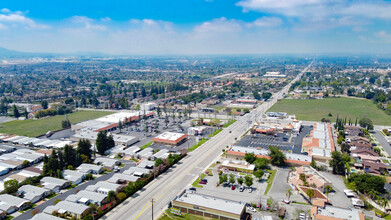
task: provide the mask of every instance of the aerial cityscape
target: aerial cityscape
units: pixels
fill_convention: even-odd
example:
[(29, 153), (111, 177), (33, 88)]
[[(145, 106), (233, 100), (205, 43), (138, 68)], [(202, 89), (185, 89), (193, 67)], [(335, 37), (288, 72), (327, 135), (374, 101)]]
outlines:
[(351, 0), (330, 1), (314, 0), (200, 0), (89, 1), (3, 0), (0, 9), (0, 219), (33, 220), (83, 219), (137, 220), (252, 220), (344, 220), (391, 219), (391, 71), (391, 3), (387, 1)]

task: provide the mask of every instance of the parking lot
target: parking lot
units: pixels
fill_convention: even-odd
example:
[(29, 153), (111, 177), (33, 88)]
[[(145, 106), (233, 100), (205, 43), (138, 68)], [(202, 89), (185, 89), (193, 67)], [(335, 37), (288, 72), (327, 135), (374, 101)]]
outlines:
[(284, 151), (291, 151), (294, 153), (301, 153), (302, 140), (305, 136), (309, 134), (312, 129), (310, 126), (303, 126), (299, 134), (287, 133), (280, 132), (275, 135), (262, 135), (264, 134), (247, 135), (245, 136), (235, 145), (240, 146), (259, 148), (264, 148), (268, 149), (270, 145), (271, 146), (275, 146), (279, 148)]

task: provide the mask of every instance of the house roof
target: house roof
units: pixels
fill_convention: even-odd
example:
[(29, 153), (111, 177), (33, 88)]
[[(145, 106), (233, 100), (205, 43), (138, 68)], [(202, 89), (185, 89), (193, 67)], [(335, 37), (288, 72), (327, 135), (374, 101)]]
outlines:
[(24, 203), (29, 202), (28, 200), (18, 197), (7, 194), (1, 194), (0, 197), (0, 202), (4, 202), (9, 204), (13, 206), (19, 207), (23, 205)]
[(87, 206), (83, 204), (70, 202), (68, 201), (61, 201), (55, 205), (55, 208), (58, 209), (66, 210), (67, 212), (74, 213), (80, 215), (84, 213), (85, 211), (89, 209), (89, 206)]
[(49, 214), (43, 213), (37, 213), (39, 214), (35, 214), (31, 219), (32, 220), (63, 220), (63, 219)]

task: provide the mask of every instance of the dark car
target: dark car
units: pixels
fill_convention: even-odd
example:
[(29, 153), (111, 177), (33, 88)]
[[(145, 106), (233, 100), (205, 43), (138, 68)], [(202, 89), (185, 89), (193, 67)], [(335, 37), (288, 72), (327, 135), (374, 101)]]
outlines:
[(199, 184), (206, 184), (208, 183), (204, 181), (200, 181)]
[(191, 187), (190, 189), (189, 187), (189, 190), (196, 191), (196, 188), (195, 187)]
[(235, 184), (234, 186), (233, 184), (231, 187), (231, 190), (235, 190), (236, 188)]
[(203, 181), (207, 183), (209, 181), (207, 179), (203, 179), (200, 181)]

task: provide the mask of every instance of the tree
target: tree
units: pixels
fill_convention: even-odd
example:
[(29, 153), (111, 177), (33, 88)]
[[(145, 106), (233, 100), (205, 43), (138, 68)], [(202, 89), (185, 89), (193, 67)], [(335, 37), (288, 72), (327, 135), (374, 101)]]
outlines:
[(24, 160), (22, 164), (23, 167), (25, 167), (29, 166), (30, 163), (28, 162), (30, 161)]
[(241, 178), (237, 178), (237, 181), (239, 185), (242, 185), (244, 181), (243, 178), (239, 177)]
[(253, 154), (255, 153), (245, 153), (245, 157), (244, 158), (246, 161), (247, 162), (251, 164), (254, 163), (255, 160), (257, 159), (255, 155)]
[(373, 124), (372, 120), (365, 116), (364, 118), (363, 116), (362, 120), (361, 118), (359, 122), (360, 126), (368, 130), (373, 130)]
[(290, 198), (292, 194), (292, 190), (290, 187), (286, 192), (287, 199), (290, 200)]
[(43, 108), (44, 109), (48, 109), (48, 102), (46, 100), (42, 100), (44, 101), (41, 101), (41, 105)]
[(327, 198), (327, 203), (328, 201), (328, 196), (329, 192), (333, 191), (333, 189), (331, 185), (326, 185), (325, 187), (325, 191)]
[(261, 96), (259, 95), (258, 91), (253, 91), (253, 95), (254, 99), (261, 100)]
[(255, 162), (254, 160), (255, 169), (267, 169), (269, 164), (269, 160), (266, 158), (256, 158)]
[(334, 174), (346, 175), (345, 174), (346, 164), (343, 157), (342, 153), (338, 151), (334, 151), (333, 153), (332, 151), (332, 160), (330, 160), (329, 164), (332, 168)]
[(253, 177), (249, 175), (246, 175), (244, 180), (245, 184), (247, 187), (251, 187), (253, 184)]
[(119, 192), (116, 196), (116, 198), (120, 201), (122, 201), (126, 199), (126, 194), (122, 192)]
[(113, 138), (113, 136), (114, 135), (110, 134), (107, 139), (107, 143), (108, 147), (107, 145), (108, 148), (106, 149), (109, 149), (115, 147), (115, 142)]
[(272, 164), (276, 166), (284, 166), (287, 164), (285, 163), (286, 157), (284, 153), (280, 151), (278, 147), (270, 146), (269, 149), (269, 155), (271, 159), (270, 161), (271, 163)]
[(314, 168), (315, 169), (317, 169), (317, 165), (315, 161), (316, 160), (312, 160), (310, 164), (310, 166)]
[(19, 184), (17, 180), (11, 179), (12, 180), (8, 180), (4, 182), (4, 192), (8, 194), (11, 194), (17, 192), (18, 188), (19, 188)]
[(221, 184), (228, 181), (228, 177), (227, 174), (222, 174), (224, 175), (219, 175), (219, 183)]
[(259, 182), (261, 180), (264, 174), (264, 170), (258, 170), (254, 171), (254, 176), (258, 178)]
[(13, 115), (15, 118), (19, 118), (20, 116), (20, 114), (15, 104), (12, 106)]
[(262, 94), (262, 98), (266, 100), (270, 99), (272, 97), (272, 93), (268, 92), (266, 92)]
[[(87, 139), (80, 139), (78, 143), (77, 152), (78, 153), (81, 155), (85, 155), (86, 156), (90, 159), (92, 154), (91, 146), (92, 146), (89, 140)], [(68, 151), (72, 152), (69, 148)], [(99, 137), (99, 134), (98, 135)]]
[(108, 192), (107, 199), (109, 202), (113, 201), (116, 197), (116, 195), (114, 191), (112, 190), (111, 190)]
[(64, 161), (66, 167), (70, 166), (74, 166), (75, 165), (76, 153), (74, 149), (71, 145), (65, 145), (63, 151), (64, 151), (63, 155)]
[(309, 198), (311, 204), (312, 200), (312, 199), (314, 195), (314, 190), (312, 189), (307, 189), (306, 193)]
[(232, 184), (236, 183), (235, 182), (235, 175), (234, 174), (230, 174), (229, 177), (229, 182)]
[(71, 124), (69, 120), (67, 119), (65, 120), (63, 120), (62, 123), (62, 128), (70, 128), (71, 126)]
[(155, 167), (157, 167), (161, 164), (165, 164), (164, 163), (163, 159), (159, 158), (158, 157), (155, 161), (155, 165), (154, 163)]
[(98, 151), (99, 154), (104, 155), (105, 152), (108, 148), (108, 143), (107, 132), (105, 131), (99, 131), (98, 135), (97, 136), (96, 143), (96, 147)]

